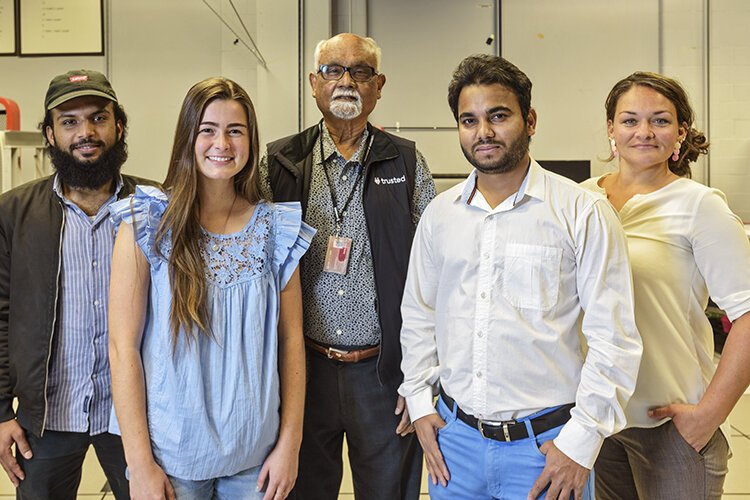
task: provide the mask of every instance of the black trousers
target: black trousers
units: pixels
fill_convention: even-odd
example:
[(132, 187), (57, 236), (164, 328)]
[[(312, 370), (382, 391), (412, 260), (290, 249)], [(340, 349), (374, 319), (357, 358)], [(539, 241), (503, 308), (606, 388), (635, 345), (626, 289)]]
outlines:
[(422, 465), (421, 449), (414, 433), (402, 438), (394, 432), (401, 417), (394, 414), (400, 376), (393, 377), (393, 381), (381, 386), (376, 373), (376, 357), (355, 363), (343, 363), (331, 360), (321, 354), (307, 349), (308, 377), (303, 437), (301, 448), (299, 474), (292, 498), (299, 500), (337, 500), (343, 473), (342, 448), (343, 439), (346, 434), (349, 461), (352, 470), (355, 498), (359, 500), (416, 500), (419, 496)]
[(26, 436), (33, 454), (31, 459), (27, 460), (17, 453), (16, 458), (25, 474), (25, 478), (17, 490), (17, 500), (75, 500), (80, 482), (83, 462), (89, 446), (93, 445), (95, 452), (115, 497), (119, 500), (126, 500), (130, 499), (128, 484), (125, 474), (126, 465), (121, 437), (107, 433), (91, 436), (85, 433), (45, 431), (40, 439), (27, 431)]

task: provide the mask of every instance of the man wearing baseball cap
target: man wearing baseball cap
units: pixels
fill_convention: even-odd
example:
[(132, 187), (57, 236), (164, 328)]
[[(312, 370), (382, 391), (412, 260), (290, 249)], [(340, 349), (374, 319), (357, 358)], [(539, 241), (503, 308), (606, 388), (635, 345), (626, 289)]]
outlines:
[[(108, 358), (107, 303), (114, 230), (108, 216), (108, 205), (130, 194), (142, 180), (119, 174), (128, 154), (125, 141), (127, 118), (107, 77), (95, 71), (77, 70), (52, 78), (45, 99), (45, 116), (40, 125), (55, 172), (52, 176), (30, 182), (0, 195), (0, 463), (17, 489), (17, 499), (75, 499), (87, 450), (92, 444), (116, 498), (129, 498), (125, 459), (120, 438), (107, 432), (112, 403)], [(19, 401), (16, 411), (11, 404), (15, 397)]]

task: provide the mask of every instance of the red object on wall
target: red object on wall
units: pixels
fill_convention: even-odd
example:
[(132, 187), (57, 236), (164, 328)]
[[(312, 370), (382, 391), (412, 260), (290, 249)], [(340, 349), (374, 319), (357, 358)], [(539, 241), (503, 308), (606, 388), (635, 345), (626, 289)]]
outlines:
[(728, 319), (729, 318), (725, 315), (721, 317), (721, 321), (724, 333), (728, 334), (731, 329), (732, 325), (732, 322)]
[(17, 103), (10, 99), (0, 97), (0, 104), (2, 104), (5, 109), (6, 113), (6, 129), (16, 131), (20, 130), (20, 111)]

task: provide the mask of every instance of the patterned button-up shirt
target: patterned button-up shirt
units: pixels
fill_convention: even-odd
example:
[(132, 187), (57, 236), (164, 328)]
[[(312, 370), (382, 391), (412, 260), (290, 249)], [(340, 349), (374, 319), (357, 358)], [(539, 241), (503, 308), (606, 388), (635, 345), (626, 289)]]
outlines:
[[(381, 336), (372, 255), (363, 203), (364, 178), (357, 180), (362, 171), (369, 142), (369, 133), (365, 129), (357, 150), (348, 161), (338, 151), (327, 129), (323, 126), (322, 140), (323, 154), (321, 154), (320, 141), (316, 141), (312, 154), (313, 165), (308, 204), (304, 221), (318, 230), (301, 267), (305, 335), (313, 340), (326, 345), (357, 348), (379, 344)], [(333, 189), (340, 212), (354, 189), (351, 201), (344, 212), (339, 235), (353, 239), (347, 273), (343, 275), (322, 271), (329, 238), (336, 230), (331, 188)], [(432, 178), (423, 155), (418, 150), (412, 204), (412, 217), (416, 226), (423, 211), (436, 193)], [(272, 198), (268, 179), (267, 159), (264, 154), (260, 167), (264, 196)], [(331, 181), (330, 189), (326, 177), (323, 158)]]

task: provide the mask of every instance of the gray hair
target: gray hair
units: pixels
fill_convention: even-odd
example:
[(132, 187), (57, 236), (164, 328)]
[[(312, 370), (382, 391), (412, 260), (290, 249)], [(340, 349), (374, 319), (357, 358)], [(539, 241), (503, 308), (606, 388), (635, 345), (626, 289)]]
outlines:
[(361, 36), (349, 33), (342, 33), (330, 38), (319, 41), (315, 48), (314, 55), (314, 71), (318, 71), (320, 64), (320, 54), (327, 44), (334, 39), (342, 35), (349, 35), (358, 38), (368, 51), (375, 56), (376, 63), (375, 66), (375, 70), (379, 72), (380, 70), (381, 57), (382, 51), (373, 38), (367, 37), (361, 37)]

